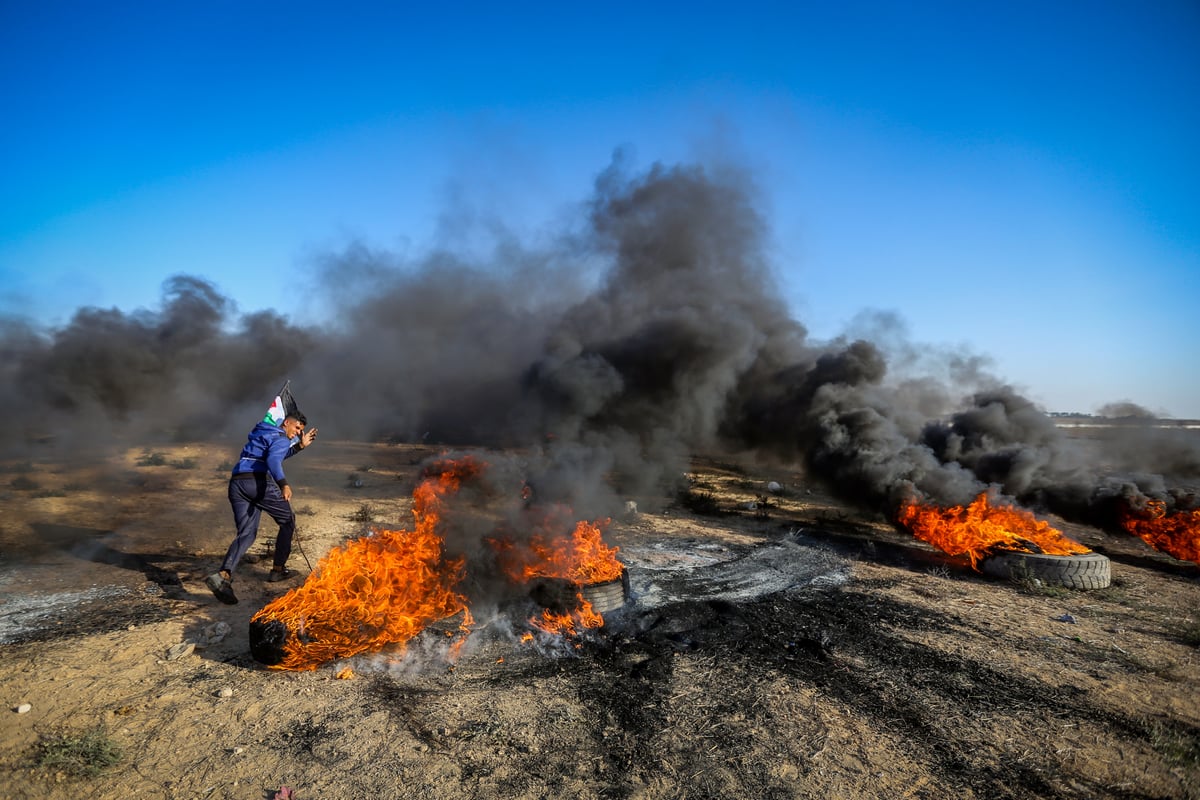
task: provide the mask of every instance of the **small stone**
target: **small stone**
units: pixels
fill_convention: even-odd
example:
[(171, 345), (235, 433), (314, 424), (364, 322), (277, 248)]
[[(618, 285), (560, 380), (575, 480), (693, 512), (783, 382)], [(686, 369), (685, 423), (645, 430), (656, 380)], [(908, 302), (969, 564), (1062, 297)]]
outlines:
[(195, 648), (195, 643), (189, 641), (176, 644), (167, 651), (166, 657), (168, 661), (174, 661), (192, 654)]
[(244, 748), (240, 747), (234, 747), (231, 752), (235, 755), (239, 755), (244, 752)]
[(223, 687), (217, 692), (217, 696), (223, 698), (227, 698), (232, 696), (233, 692), (232, 688), (228, 687)]
[(197, 647), (205, 647), (219, 643), (224, 640), (231, 630), (230, 626), (222, 620), (207, 627), (199, 638), (197, 643)]
[(778, 482), (774, 481), (770, 481), (767, 485), (767, 488), (769, 492), (777, 494), (782, 490), (782, 486)]
[(16, 713), (20, 714), (24, 714), (29, 712), (33, 709), (30, 703), (24, 703), (19, 705), (15, 709)]

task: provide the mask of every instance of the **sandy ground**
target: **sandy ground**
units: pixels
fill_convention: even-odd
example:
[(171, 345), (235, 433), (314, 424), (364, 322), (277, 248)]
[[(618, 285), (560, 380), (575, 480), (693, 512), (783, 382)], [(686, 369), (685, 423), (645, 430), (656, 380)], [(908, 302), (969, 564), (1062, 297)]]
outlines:
[[(236, 585), (241, 603), (221, 606), (202, 586), (233, 534), (224, 477), (238, 445), (132, 448), (81, 462), (9, 461), (0, 475), (0, 697), (0, 796), (11, 798), (269, 798), (286, 785), (300, 798), (938, 798), (1200, 798), (1200, 567), (1152, 551), (1129, 537), (1062, 525), (1069, 534), (1112, 558), (1113, 586), (1083, 593), (985, 578), (870, 516), (840, 507), (796, 475), (745, 464), (695, 459), (692, 487), (715, 503), (699, 515), (669, 497), (637, 499), (641, 513), (614, 522), (606, 535), (628, 567), (633, 598), (596, 634), (576, 642), (521, 643), (521, 620), (484, 612), (456, 660), (446, 657), (443, 630), (428, 630), (403, 654), (376, 654), (302, 673), (268, 671), (247, 654), (247, 621), (264, 603), (299, 583), (265, 584), (273, 525), (268, 521)], [(406, 526), (417, 465), (435, 451), (413, 446), (324, 441), (289, 464), (301, 528), (291, 565), (303, 573), (333, 546), (366, 533), (369, 525)], [(38, 762), (55, 737), (95, 731), (122, 751), (119, 764), (91, 778)], [(783, 486), (765, 508), (746, 508), (772, 479)], [(187, 641), (199, 645), (181, 658), (169, 659), (170, 649)]]

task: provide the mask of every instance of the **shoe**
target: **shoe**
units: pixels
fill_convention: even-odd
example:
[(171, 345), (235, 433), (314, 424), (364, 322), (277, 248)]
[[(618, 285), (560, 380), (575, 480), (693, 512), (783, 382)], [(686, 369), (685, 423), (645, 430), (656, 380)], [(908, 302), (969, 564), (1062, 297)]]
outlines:
[(281, 570), (272, 569), (268, 574), (266, 581), (269, 582), (279, 582), (294, 577), (296, 573), (289, 569), (285, 568)]
[(238, 603), (238, 600), (232, 589), (230, 582), (223, 578), (219, 572), (211, 575), (205, 579), (205, 583), (217, 599), (223, 603), (231, 605)]

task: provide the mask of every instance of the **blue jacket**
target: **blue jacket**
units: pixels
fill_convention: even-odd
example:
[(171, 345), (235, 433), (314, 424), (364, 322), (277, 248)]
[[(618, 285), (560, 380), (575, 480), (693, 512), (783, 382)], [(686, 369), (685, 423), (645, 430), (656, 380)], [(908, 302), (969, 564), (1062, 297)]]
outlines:
[(287, 438), (282, 428), (270, 422), (260, 421), (249, 434), (248, 440), (241, 453), (239, 460), (233, 467), (232, 474), (251, 473), (269, 473), (281, 488), (288, 484), (281, 463), (301, 449), (298, 445)]

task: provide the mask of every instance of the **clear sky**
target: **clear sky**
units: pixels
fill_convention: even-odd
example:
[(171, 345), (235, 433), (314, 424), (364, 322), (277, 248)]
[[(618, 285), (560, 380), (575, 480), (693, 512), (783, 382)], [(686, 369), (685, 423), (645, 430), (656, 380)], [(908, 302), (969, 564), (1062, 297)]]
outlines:
[(355, 240), (403, 252), (421, 251), (448, 234), (441, 222), (449, 204), (494, 213), (519, 232), (533, 236), (586, 196), (616, 147), (628, 148), (640, 165), (732, 157), (750, 170), (760, 188), (784, 298), (817, 339), (838, 336), (865, 310), (894, 311), (915, 341), (988, 355), (995, 371), (1052, 411), (1093, 411), (1103, 403), (1126, 399), (1178, 417), (1200, 418), (1200, 9), (1194, 0), (966, 3), (526, 3), (452, 4), (260, 2), (72, 2), (9, 0), (0, 4), (0, 311), (60, 325), (80, 306), (156, 308), (163, 279), (179, 272), (208, 278), (246, 312), (270, 306), (304, 323), (307, 304), (266, 287)]

